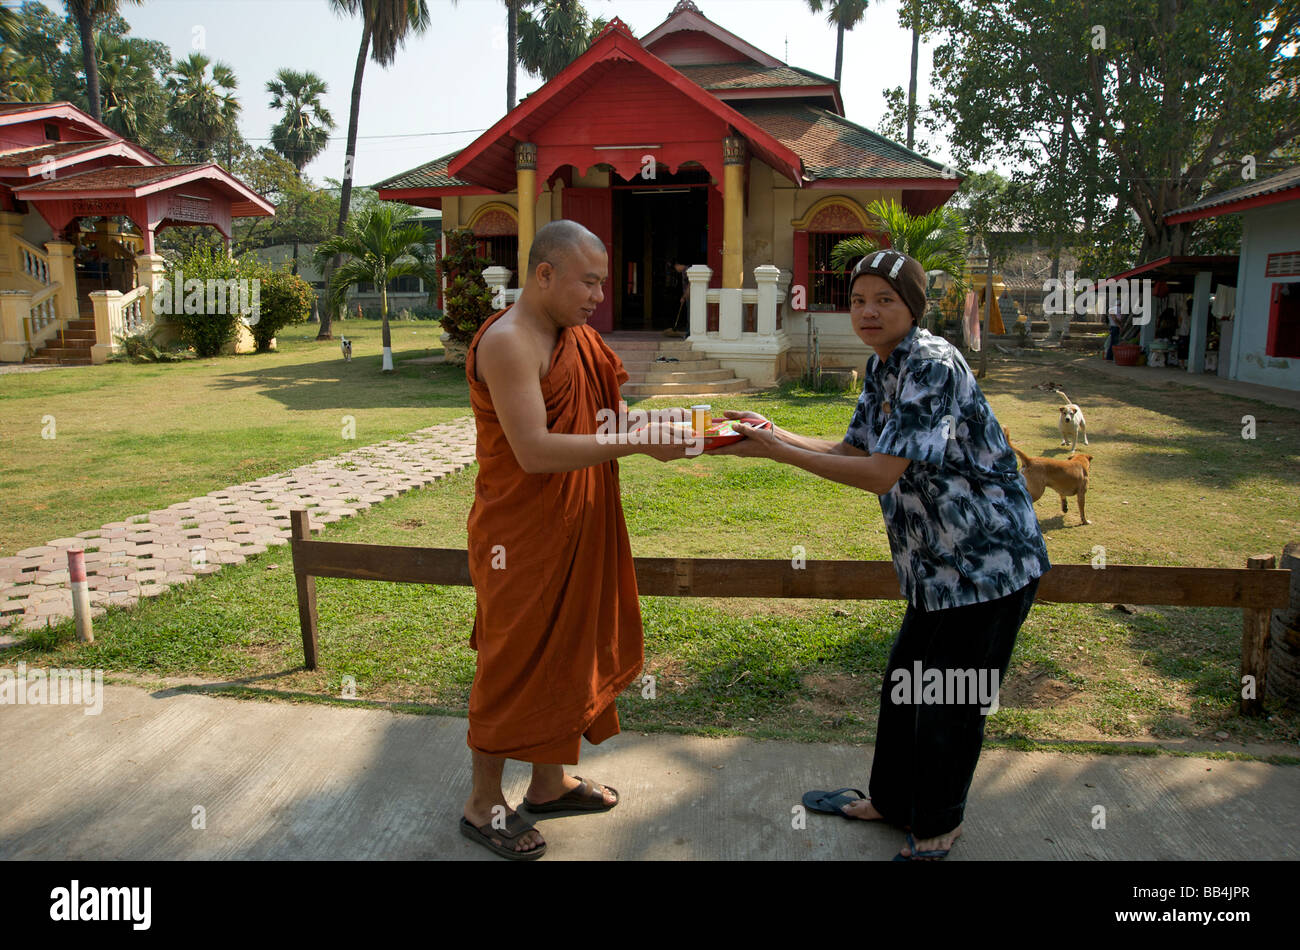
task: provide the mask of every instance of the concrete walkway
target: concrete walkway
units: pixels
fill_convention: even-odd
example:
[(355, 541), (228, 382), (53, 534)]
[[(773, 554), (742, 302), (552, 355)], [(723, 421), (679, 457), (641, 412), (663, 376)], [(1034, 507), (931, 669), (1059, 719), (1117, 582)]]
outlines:
[[(0, 788), (0, 858), (81, 860), (264, 859), (389, 859), (500, 860), (458, 834), (457, 823), (470, 782), (465, 720), (367, 709), (260, 702), (109, 684), (99, 715), (71, 705), (0, 705), (0, 760), (7, 764)], [(989, 749), (983, 754), (971, 793), (963, 836), (949, 860), (1108, 859), (1300, 859), (1300, 770), (1294, 767), (1166, 756), (1092, 756)], [(792, 810), (806, 788), (865, 787), (871, 750), (840, 745), (623, 733), (598, 747), (584, 746), (581, 765), (572, 771), (618, 788), (624, 800), (610, 813), (542, 819), (537, 824), (550, 843), (544, 860), (600, 860), (889, 859), (902, 844), (902, 833), (876, 824), (811, 814), (799, 828)], [(527, 783), (526, 765), (507, 766), (507, 798), (518, 804)], [(1094, 828), (1099, 805), (1105, 810), (1105, 829)]]
[(173, 585), (186, 583), (290, 540), (290, 508), (307, 508), (314, 528), (350, 516), (388, 498), (424, 486), (465, 468), (475, 457), (475, 426), (471, 416), (421, 429), (404, 438), (369, 445), (284, 472), (212, 492), (150, 512), (0, 558), (0, 622), (32, 630), (73, 616), (66, 551), (84, 546), (92, 617), (103, 613), (107, 606), (132, 606), (142, 597), (155, 597)]

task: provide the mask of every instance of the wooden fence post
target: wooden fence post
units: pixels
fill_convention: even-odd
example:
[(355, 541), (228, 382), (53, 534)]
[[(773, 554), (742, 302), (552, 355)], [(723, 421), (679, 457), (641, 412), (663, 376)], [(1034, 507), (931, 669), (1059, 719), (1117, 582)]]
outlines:
[[(1253, 677), (1253, 697), (1242, 696), (1240, 707), (1241, 714), (1250, 716), (1261, 715), (1264, 711), (1265, 690), (1270, 650), (1270, 634), (1271, 608), (1243, 608), (1244, 623), (1241, 674), (1243, 681), (1248, 677)], [(1253, 570), (1270, 570), (1276, 568), (1276, 557), (1272, 555), (1258, 555), (1247, 558), (1247, 568)]]
[[(294, 568), (300, 624), (306, 669), (314, 671), (317, 667), (317, 613), (315, 577), (298, 570), (298, 557), (294, 556)], [(294, 541), (310, 540), (310, 525), (308, 511), (294, 508), (291, 512), (291, 549)]]

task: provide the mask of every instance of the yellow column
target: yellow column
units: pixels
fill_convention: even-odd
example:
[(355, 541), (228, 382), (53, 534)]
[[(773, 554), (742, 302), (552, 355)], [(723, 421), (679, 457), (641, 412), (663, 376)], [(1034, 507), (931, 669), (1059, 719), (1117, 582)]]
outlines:
[(723, 210), (722, 288), (741, 288), (743, 280), (743, 177), (745, 154), (745, 141), (739, 137), (730, 136), (723, 139), (724, 181)]
[(526, 281), (528, 273), (527, 263), (532, 241), (536, 228), (536, 208), (537, 196), (536, 173), (537, 153), (536, 144), (528, 142), (519, 142), (515, 147), (517, 176), (518, 218), (518, 264), (519, 284), (521, 288)]
[(76, 295), (76, 276), (74, 254), (74, 246), (69, 242), (52, 241), (45, 244), (48, 256), (51, 281), (60, 283), (60, 289), (56, 295), (56, 309), (59, 317), (65, 320), (77, 319), (79, 310)]

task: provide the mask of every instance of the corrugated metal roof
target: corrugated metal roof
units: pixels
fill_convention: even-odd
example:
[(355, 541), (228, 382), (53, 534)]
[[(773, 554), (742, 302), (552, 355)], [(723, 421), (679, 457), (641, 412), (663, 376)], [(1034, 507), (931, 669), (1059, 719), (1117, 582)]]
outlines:
[(1300, 165), (1276, 175), (1240, 186), (1166, 213), (1165, 218), (1194, 211), (1206, 210), (1243, 200), (1270, 194), (1300, 185)]

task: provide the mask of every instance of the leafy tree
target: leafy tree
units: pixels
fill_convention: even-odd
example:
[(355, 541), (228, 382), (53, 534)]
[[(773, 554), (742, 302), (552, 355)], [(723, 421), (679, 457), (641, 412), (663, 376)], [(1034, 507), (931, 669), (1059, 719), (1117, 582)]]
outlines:
[(258, 216), (236, 219), (232, 225), (235, 253), (284, 244), (294, 244), (293, 273), (297, 273), (299, 244), (318, 244), (332, 236), (338, 210), (338, 191), (314, 186), (310, 180), (302, 178), (291, 163), (267, 147), (242, 153), (231, 171), (250, 187), (275, 204), (275, 215), (271, 217)]
[(531, 74), (549, 81), (588, 48), (594, 39), (608, 23), (601, 17), (592, 22), (580, 0), (540, 0), (540, 8), (535, 15), (527, 9), (520, 10), (518, 24), (518, 62)]
[(324, 267), (331, 258), (343, 254), (347, 259), (331, 273), (328, 285), (329, 303), (335, 307), (342, 307), (349, 287), (365, 283), (373, 284), (380, 291), (383, 357), (382, 372), (393, 371), (391, 342), (388, 318), (388, 282), (400, 276), (431, 277), (432, 271), (424, 253), (425, 230), (417, 224), (407, 223), (414, 212), (410, 207), (383, 202), (360, 212), (350, 220), (344, 235), (332, 237), (318, 246), (315, 256), (318, 265)]
[(1119, 257), (1146, 261), (1167, 255), (1210, 251), (1218, 228), (1197, 222), (1169, 225), (1162, 220), (1170, 211), (1242, 181), (1242, 172), (1264, 175), (1278, 169), (1273, 154), (1300, 136), (1300, 58), (1293, 54), (1300, 37), (1300, 7), (1291, 0), (1250, 0), (1229, 4), (1203, 0), (938, 0), (928, 6), (943, 40), (935, 48), (934, 95), (924, 123), (946, 126), (954, 153), (964, 165), (1001, 161), (1011, 165), (1026, 223), (1059, 240), (1101, 247), (1123, 241)]
[[(382, 67), (389, 66), (409, 35), (422, 35), (431, 23), (425, 0), (331, 0), (331, 7), (339, 15), (350, 16), (360, 13), (362, 21), (362, 37), (355, 65), (350, 107), (344, 170), (336, 235), (342, 237), (351, 207), (351, 197), (362, 84), (367, 57)], [(332, 339), (330, 314), (327, 310), (321, 314), (318, 339)], [(328, 274), (333, 262), (326, 265)]]

